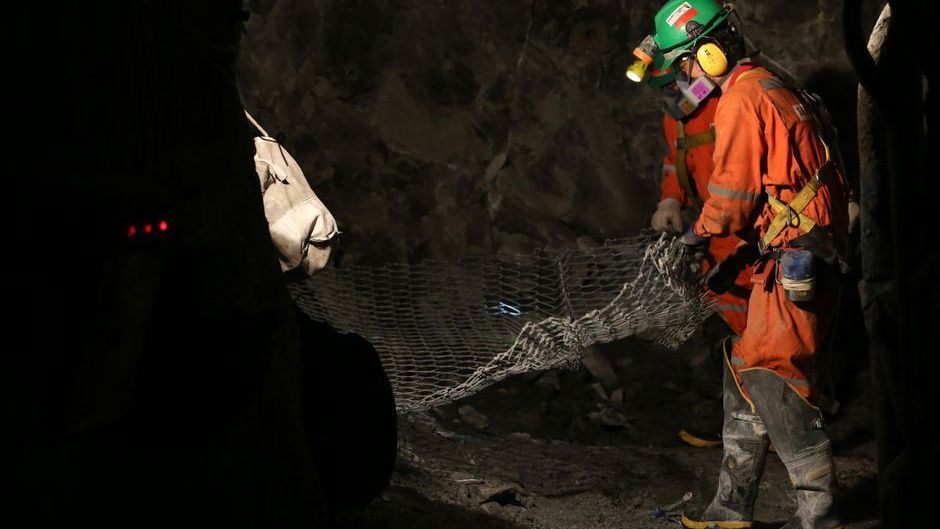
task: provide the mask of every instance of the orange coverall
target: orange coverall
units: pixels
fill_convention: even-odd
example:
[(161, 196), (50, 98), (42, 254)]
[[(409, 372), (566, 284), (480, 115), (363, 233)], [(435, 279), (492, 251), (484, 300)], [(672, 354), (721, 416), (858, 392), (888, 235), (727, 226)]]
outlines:
[[(697, 112), (683, 122), (679, 122), (665, 114), (663, 118), (663, 127), (668, 149), (662, 165), (663, 173), (661, 199), (672, 198), (677, 200), (683, 208), (701, 208), (702, 202), (709, 197), (708, 181), (713, 169), (712, 157), (715, 145), (712, 133), (712, 125), (719, 99), (711, 96)], [(751, 285), (752, 267), (748, 266), (737, 276), (734, 287), (721, 295), (710, 293), (717, 298), (717, 312), (737, 335), (741, 335), (745, 329), (747, 317), (747, 301)], [(703, 273), (707, 272), (714, 264), (722, 261), (733, 253), (742, 239), (732, 236), (712, 239), (708, 250), (710, 257), (703, 262)], [(683, 136), (691, 143), (701, 143), (685, 149), (685, 159), (689, 184), (694, 187), (697, 197), (692, 197), (680, 182), (677, 165), (677, 153), (679, 145), (680, 127)]]
[[(782, 86), (770, 72), (754, 65), (745, 64), (738, 67), (725, 82), (715, 115), (716, 140), (714, 154), (714, 170), (708, 185), (710, 194), (693, 229), (699, 236), (719, 238), (741, 232), (760, 238), (765, 234), (775, 214), (765, 199), (765, 194), (772, 195), (788, 204), (826, 161), (825, 148), (810, 114), (791, 90)], [(731, 363), (736, 372), (753, 368), (768, 368), (785, 379), (793, 389), (808, 399), (815, 397), (811, 381), (815, 356), (835, 316), (839, 292), (837, 286), (817, 290), (815, 300), (798, 305), (786, 299), (785, 291), (777, 281), (777, 260), (767, 260), (754, 272), (746, 329), (732, 350)], [(842, 173), (837, 170), (822, 185), (802, 213), (828, 229), (837, 247), (844, 247), (848, 229), (847, 188)], [(772, 248), (788, 248), (791, 241), (806, 232), (788, 225), (771, 243)]]

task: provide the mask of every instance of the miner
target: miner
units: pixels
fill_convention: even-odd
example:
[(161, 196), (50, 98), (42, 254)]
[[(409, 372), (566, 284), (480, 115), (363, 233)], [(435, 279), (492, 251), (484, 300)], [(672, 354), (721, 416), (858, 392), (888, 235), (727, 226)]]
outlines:
[(833, 529), (840, 526), (833, 499), (836, 482), (831, 446), (817, 402), (819, 393), (814, 381), (814, 361), (835, 316), (848, 232), (848, 191), (821, 104), (812, 95), (784, 82), (779, 76), (747, 60), (743, 36), (730, 6), (722, 6), (713, 0), (670, 0), (655, 16), (653, 42), (665, 65), (674, 69), (678, 87), (690, 104), (700, 105), (716, 92), (720, 92), (714, 115), (715, 140), (711, 174), (700, 216), (679, 240), (697, 255), (711, 243), (736, 234), (757, 249), (746, 326), (740, 338), (727, 343), (724, 394), (723, 455), (715, 497), (700, 515), (683, 514), (682, 524), (688, 528), (726, 528), (751, 527), (753, 507), (769, 444), (773, 443), (797, 492), (797, 511), (783, 529)]

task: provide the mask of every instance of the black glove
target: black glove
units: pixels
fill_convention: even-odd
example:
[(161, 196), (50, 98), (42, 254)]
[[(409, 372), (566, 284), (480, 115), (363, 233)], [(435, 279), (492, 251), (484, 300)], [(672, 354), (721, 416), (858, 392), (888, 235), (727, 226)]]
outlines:
[(706, 285), (713, 293), (722, 294), (730, 290), (739, 275), (749, 263), (753, 263), (759, 257), (759, 253), (755, 244), (742, 244), (730, 255), (726, 259), (710, 269), (706, 277)]
[(685, 254), (690, 266), (694, 271), (698, 271), (705, 256), (708, 247), (709, 239), (702, 237), (695, 233), (691, 227), (677, 240), (684, 246), (686, 252)]
[(691, 227), (679, 238), (679, 242), (685, 246), (685, 247), (691, 255), (698, 255), (699, 259), (703, 258), (708, 247), (709, 239), (698, 235), (694, 231)]

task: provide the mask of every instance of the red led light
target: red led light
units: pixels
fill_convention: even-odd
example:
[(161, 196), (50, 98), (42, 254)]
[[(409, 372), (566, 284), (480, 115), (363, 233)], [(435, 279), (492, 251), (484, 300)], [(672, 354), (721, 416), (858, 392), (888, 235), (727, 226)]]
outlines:
[(137, 229), (135, 225), (132, 225), (128, 227), (127, 235), (129, 238), (133, 238), (136, 234), (137, 233)]
[(168, 222), (165, 220), (161, 220), (158, 225), (158, 228), (160, 232), (166, 232), (168, 229)]
[(147, 234), (151, 234), (153, 230), (153, 226), (151, 224), (148, 224), (144, 225), (144, 232)]

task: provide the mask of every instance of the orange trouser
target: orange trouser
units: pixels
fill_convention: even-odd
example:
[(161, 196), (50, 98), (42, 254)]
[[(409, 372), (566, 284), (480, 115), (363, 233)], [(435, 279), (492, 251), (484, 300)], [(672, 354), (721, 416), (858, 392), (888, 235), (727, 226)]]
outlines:
[(731, 363), (736, 372), (742, 369), (761, 367), (772, 370), (786, 380), (792, 388), (806, 398), (812, 400), (816, 397), (812, 383), (815, 358), (836, 316), (838, 306), (839, 288), (838, 272), (822, 267), (817, 272), (816, 300), (797, 304), (787, 299), (784, 288), (775, 280), (778, 268), (775, 259), (765, 263), (761, 270), (755, 272), (753, 278), (754, 286), (749, 299), (746, 329), (732, 349)]

